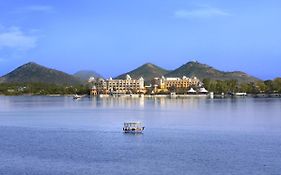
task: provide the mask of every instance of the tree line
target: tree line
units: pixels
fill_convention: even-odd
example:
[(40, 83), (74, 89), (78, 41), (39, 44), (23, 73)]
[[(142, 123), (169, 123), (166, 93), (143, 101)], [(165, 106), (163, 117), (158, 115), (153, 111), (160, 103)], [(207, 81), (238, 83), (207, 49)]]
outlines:
[(204, 86), (209, 92), (220, 93), (228, 93), (245, 92), (251, 94), (267, 93), (268, 94), (277, 93), (281, 93), (281, 78), (277, 78), (273, 80), (260, 81), (245, 83), (240, 83), (239, 84), (237, 80), (218, 80), (204, 79), (203, 82)]
[[(79, 94), (89, 94), (91, 85), (89, 84), (73, 85), (75, 86), (40, 83), (0, 83), (0, 94), (5, 95), (23, 95), (27, 94), (34, 95), (43, 95), (58, 94), (62, 95)], [(226, 94), (228, 93), (245, 92), (249, 94), (254, 94), (265, 93), (269, 94), (276, 93), (281, 93), (281, 78), (277, 78), (273, 80), (260, 81), (245, 83), (240, 83), (236, 80), (220, 80), (204, 79), (203, 82), (204, 87), (210, 92), (213, 92), (217, 94), (225, 93)], [(175, 92), (184, 94), (189, 89), (183, 89), (179, 88), (174, 90)], [(195, 89), (199, 87), (193, 87)]]
[(5, 95), (23, 95), (27, 94), (34, 95), (43, 95), (58, 94), (62, 95), (77, 94), (89, 94), (89, 85), (76, 85), (74, 86), (64, 85), (50, 84), (44, 83), (0, 83), (0, 94)]

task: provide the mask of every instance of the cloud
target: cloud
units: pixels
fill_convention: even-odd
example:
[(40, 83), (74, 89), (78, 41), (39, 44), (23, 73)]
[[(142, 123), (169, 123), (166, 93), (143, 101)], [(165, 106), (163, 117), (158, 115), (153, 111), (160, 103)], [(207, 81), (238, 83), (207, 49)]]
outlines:
[(26, 6), (19, 8), (14, 11), (14, 13), (30, 13), (34, 12), (41, 13), (50, 13), (54, 12), (54, 8), (52, 6), (46, 5), (29, 5), (31, 6)]
[(28, 50), (36, 47), (37, 43), (37, 37), (28, 35), (18, 28), (16, 27), (9, 27), (11, 28), (1, 30), (0, 33), (0, 49), (7, 48), (14, 49), (22, 51)]
[(190, 10), (178, 10), (174, 12), (174, 16), (177, 18), (181, 18), (185, 19), (192, 18), (207, 18), (219, 16), (230, 16), (230, 14), (229, 13), (217, 8), (207, 7), (203, 7), (205, 8), (201, 8)]

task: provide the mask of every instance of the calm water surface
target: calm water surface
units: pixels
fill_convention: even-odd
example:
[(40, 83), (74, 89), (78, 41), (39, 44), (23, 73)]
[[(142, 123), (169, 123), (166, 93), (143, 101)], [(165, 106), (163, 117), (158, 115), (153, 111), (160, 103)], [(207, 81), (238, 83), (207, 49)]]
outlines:
[[(256, 99), (252, 98), (220, 99), (191, 98), (179, 99), (157, 98), (121, 98), (85, 99), (73, 101), (71, 97), (10, 97), (0, 96), (0, 174), (32, 174), (37, 175), (44, 174), (76, 174), (80, 175), (89, 174), (106, 174), (110, 175), (125, 174), (138, 174), (142, 175), (155, 174), (199, 175), (203, 174), (236, 175), (281, 175), (281, 99)], [(122, 133), (122, 125), (124, 121), (133, 121), (136, 120), (143, 121), (146, 127), (144, 134), (136, 135)]]

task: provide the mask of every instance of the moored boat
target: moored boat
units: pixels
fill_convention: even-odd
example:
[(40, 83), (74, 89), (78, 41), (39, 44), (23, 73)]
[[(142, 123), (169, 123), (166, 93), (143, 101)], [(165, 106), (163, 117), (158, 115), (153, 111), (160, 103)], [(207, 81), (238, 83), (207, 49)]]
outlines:
[(73, 97), (73, 99), (78, 99), (82, 98), (82, 96), (75, 94)]
[(124, 124), (123, 131), (126, 133), (142, 133), (144, 129), (144, 127), (142, 123), (140, 122), (125, 122)]

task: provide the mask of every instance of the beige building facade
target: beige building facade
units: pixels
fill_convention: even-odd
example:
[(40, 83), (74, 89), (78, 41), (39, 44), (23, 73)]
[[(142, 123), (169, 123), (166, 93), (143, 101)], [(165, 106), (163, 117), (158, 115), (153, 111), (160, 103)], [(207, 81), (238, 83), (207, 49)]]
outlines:
[(145, 93), (144, 80), (142, 77), (138, 79), (133, 79), (129, 76), (131, 75), (126, 75), (126, 79), (114, 79), (110, 78), (106, 80), (102, 79), (99, 79), (95, 81), (93, 81), (94, 85), (91, 91), (91, 94), (134, 94)]
[(185, 88), (189, 88), (193, 86), (199, 86), (201, 82), (200, 81), (200, 80), (195, 77), (191, 78), (184, 76), (182, 78), (176, 77), (169, 77), (165, 78), (163, 75), (161, 78), (154, 78), (152, 82), (155, 89), (155, 92), (161, 92), (159, 91), (166, 92), (172, 89)]

